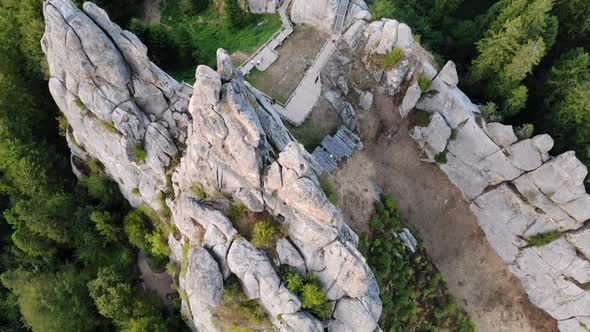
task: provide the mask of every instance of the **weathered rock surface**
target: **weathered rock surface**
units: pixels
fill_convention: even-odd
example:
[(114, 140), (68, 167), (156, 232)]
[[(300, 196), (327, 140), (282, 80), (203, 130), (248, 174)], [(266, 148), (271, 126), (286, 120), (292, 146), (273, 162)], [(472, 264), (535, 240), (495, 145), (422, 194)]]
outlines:
[(246, 4), (249, 12), (256, 14), (260, 14), (269, 13), (271, 14), (276, 12), (279, 4), (279, 0), (248, 0), (243, 4)]
[[(84, 12), (71, 4), (69, 0), (45, 1), (43, 9), (46, 20), (46, 30), (41, 43), (48, 60), (51, 77), (49, 84), (51, 94), (71, 125), (70, 146), (75, 146), (74, 150), (84, 149), (84, 156), (76, 152), (77, 157), (91, 156), (98, 159), (104, 164), (106, 172), (116, 179), (123, 194), (135, 207), (143, 202), (158, 210), (157, 197), (165, 183), (164, 171), (178, 151), (177, 144), (185, 141), (190, 119), (187, 109), (191, 88), (177, 82), (148, 60), (146, 47), (134, 35), (111, 22), (105, 12), (91, 3), (84, 3)], [(132, 148), (137, 146), (147, 151), (148, 158), (145, 163), (136, 162)], [(132, 194), (133, 188), (139, 188), (142, 197)]]
[(512, 126), (504, 125), (500, 123), (488, 123), (486, 126), (487, 134), (499, 147), (504, 148), (513, 144), (517, 142), (518, 140), (513, 130)]
[[(176, 230), (169, 237), (171, 260), (181, 266), (180, 287), (187, 292), (188, 300), (182, 302), (183, 312), (191, 319), (193, 328), (208, 331), (217, 330), (212, 319), (212, 308), (219, 304), (223, 281), (232, 273), (238, 277), (247, 295), (261, 303), (278, 329), (284, 331), (322, 331), (322, 323), (301, 310), (299, 298), (286, 289), (266, 255), (240, 236), (223, 211), (231, 199), (239, 201), (252, 211), (267, 211), (288, 228), (288, 238), (280, 241), (278, 250), (280, 263), (290, 265), (304, 272), (324, 272), (320, 281), (336, 305), (344, 298), (362, 303), (371, 309), (361, 319), (359, 324), (375, 325), (381, 313), (379, 295), (373, 274), (355, 247), (358, 238), (345, 223), (341, 212), (328, 201), (309, 163), (310, 155), (292, 137), (279, 117), (260, 92), (245, 82), (225, 51), (218, 51), (218, 71), (201, 65), (196, 71), (195, 88), (177, 82), (148, 60), (146, 48), (135, 36), (112, 23), (104, 12), (89, 2), (80, 10), (69, 0), (49, 0), (44, 3), (46, 31), (42, 44), (47, 55), (51, 74), (50, 91), (71, 125), (68, 140), (77, 158), (96, 158), (104, 164), (106, 172), (117, 182), (126, 198), (136, 207), (143, 203), (157, 211), (163, 211), (162, 200), (169, 207)], [(362, 1), (352, 1), (353, 14), (361, 17), (366, 7)], [(266, 7), (274, 1), (252, 1), (249, 9)], [(146, 150), (146, 161), (140, 160), (134, 151)], [(354, 330), (353, 322), (341, 321), (345, 328)], [(323, 5), (332, 8), (328, 0)]]
[[(290, 13), (292, 22), (296, 24), (306, 24), (314, 26), (331, 33), (335, 22), (339, 4), (343, 0), (316, 0), (312, 1), (304, 0), (293, 0)], [(364, 0), (351, 0), (349, 6), (345, 23), (345, 28), (351, 27), (356, 20), (370, 20), (372, 16), (368, 10), (368, 7)]]
[(422, 127), (415, 127), (410, 134), (413, 138), (417, 140), (420, 147), (425, 153), (427, 158), (432, 161), (436, 155), (445, 151), (449, 139), (451, 135), (451, 130), (440, 114), (435, 113), (432, 117), (428, 126), (424, 128)]
[(220, 302), (223, 289), (223, 278), (216, 262), (206, 249), (199, 246), (189, 249), (187, 271), (182, 283), (180, 286), (185, 290), (187, 295), (193, 322), (199, 330), (210, 331), (218, 329), (215, 326), (210, 308), (217, 306)]
[[(590, 292), (583, 288), (590, 279), (589, 245), (590, 237), (584, 225), (590, 218), (590, 196), (585, 192), (584, 181), (589, 172), (571, 151), (553, 158), (548, 154), (554, 143), (550, 135), (540, 135), (518, 142), (511, 126), (494, 123), (486, 124), (479, 114), (479, 110), (457, 86), (458, 78), (454, 64), (449, 61), (433, 80), (430, 89), (420, 97), (415, 107), (432, 114), (432, 120), (426, 128), (413, 128), (412, 135), (429, 161), (434, 155), (446, 151), (447, 161), (439, 166), (471, 203), (471, 207), (490, 243), (514, 274), (520, 278), (532, 302), (558, 320), (561, 331), (575, 331), (590, 318)], [(365, 28), (366, 52), (375, 51), (386, 30), (383, 22), (373, 22)], [(533, 236), (552, 231), (565, 232), (557, 240), (539, 247), (530, 247), (527, 240)], [(424, 73), (428, 71), (430, 61), (419, 53), (411, 51), (417, 57), (408, 65)], [(410, 108), (417, 93), (411, 85), (407, 90), (400, 111), (404, 115)], [(455, 131), (451, 140), (450, 127)], [(338, 306), (334, 316), (339, 317)]]

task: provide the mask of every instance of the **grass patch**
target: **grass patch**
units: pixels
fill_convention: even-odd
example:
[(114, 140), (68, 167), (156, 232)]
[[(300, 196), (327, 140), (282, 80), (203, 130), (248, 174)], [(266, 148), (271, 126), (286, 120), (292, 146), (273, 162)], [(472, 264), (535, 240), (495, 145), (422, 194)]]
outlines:
[(271, 218), (256, 222), (253, 228), (252, 234), (252, 238), (251, 242), (255, 247), (265, 249), (270, 249), (275, 247), (276, 242), (279, 238), (283, 238), (288, 235), (288, 231), (285, 225), (280, 224), (276, 222)]
[(458, 129), (454, 128), (452, 129), (451, 130), (450, 140), (452, 141), (455, 141), (457, 139), (458, 135)]
[(540, 247), (548, 244), (561, 237), (562, 233), (559, 231), (550, 231), (552, 232), (543, 233), (532, 236), (527, 239), (526, 240), (528, 244), (528, 246)]
[(233, 201), (228, 211), (227, 216), (230, 220), (234, 222), (238, 222), (242, 220), (248, 216), (249, 211), (241, 202), (237, 201)]
[(321, 177), (319, 177), (320, 186), (326, 195), (329, 201), (336, 206), (338, 205), (338, 195), (336, 191), (336, 189), (332, 182), (325, 176)]
[(419, 111), (417, 114), (417, 125), (421, 127), (427, 127), (430, 123), (432, 117), (430, 113), (423, 111)]
[(385, 66), (389, 68), (393, 67), (404, 57), (404, 53), (403, 49), (397, 46), (396, 45), (385, 57), (385, 61), (384, 59)]
[(214, 313), (214, 320), (217, 326), (224, 330), (235, 331), (259, 331), (272, 330), (272, 325), (265, 311), (256, 300), (248, 300), (235, 276), (232, 275), (226, 282), (224, 286), (221, 302), (218, 306), (213, 309)]
[(359, 248), (366, 258), (377, 279), (381, 292), (381, 298), (383, 302), (383, 312), (379, 322), (381, 328), (385, 331), (436, 331), (440, 330), (470, 332), (475, 330), (475, 324), (467, 315), (457, 302), (449, 294), (448, 288), (434, 265), (430, 260), (422, 242), (418, 239), (419, 243), (416, 253), (411, 253), (400, 238), (395, 234), (408, 227), (404, 222), (401, 214), (392, 198), (387, 196), (375, 205), (375, 212), (370, 222), (371, 235), (362, 233)]
[(442, 152), (437, 154), (434, 158), (435, 162), (438, 164), (442, 165), (447, 163), (448, 162), (447, 158), (447, 154), (446, 151), (444, 151)]
[[(255, 87), (259, 88), (265, 86), (261, 82), (271, 79), (270, 74), (261, 71), (254, 67), (250, 71), (245, 77), (248, 82)], [(279, 94), (274, 91), (269, 92), (267, 88), (265, 93), (269, 96), (275, 99), (279, 104), (286, 105), (287, 102), (290, 95)], [(288, 93), (287, 91), (284, 92)]]
[(314, 149), (320, 145), (325, 136), (331, 134), (327, 129), (319, 127), (313, 122), (311, 118), (307, 118), (301, 126), (296, 126), (290, 125), (288, 126), (291, 133), (305, 148), (308, 152), (312, 153)]
[(286, 287), (295, 294), (297, 294), (301, 301), (301, 307), (307, 310), (316, 316), (321, 319), (327, 319), (331, 317), (332, 313), (332, 308), (330, 304), (326, 299), (321, 287), (315, 276), (311, 272), (304, 278), (300, 276), (297, 272), (288, 269), (284, 274), (283, 280), (285, 280)]
[(192, 191), (195, 198), (204, 199), (206, 199), (208, 196), (206, 192), (200, 187), (198, 183), (194, 183), (193, 181), (191, 188)]
[(427, 91), (430, 87), (432, 83), (432, 81), (427, 77), (421, 74), (418, 80), (418, 84), (420, 88), (423, 93)]
[[(239, 29), (233, 29), (224, 24), (223, 16), (218, 12), (213, 3), (205, 10), (193, 15), (183, 15), (180, 10), (179, 0), (167, 0), (162, 10), (162, 23), (168, 27), (171, 34), (174, 38), (190, 45), (193, 49), (198, 51), (202, 63), (211, 67), (216, 67), (216, 52), (219, 47), (224, 48), (231, 54), (237, 51), (241, 51), (250, 54), (263, 44), (276, 32), (281, 28), (281, 22), (278, 14), (272, 15), (252, 15), (247, 24)], [(174, 77), (190, 83), (194, 83), (196, 63), (190, 63), (168, 72)]]
[(130, 191), (135, 195), (139, 195), (137, 196), (141, 195), (140, 192), (139, 188), (134, 188)]
[(147, 158), (147, 153), (145, 149), (144, 149), (142, 145), (134, 145), (132, 148), (135, 158), (138, 163), (144, 163)]

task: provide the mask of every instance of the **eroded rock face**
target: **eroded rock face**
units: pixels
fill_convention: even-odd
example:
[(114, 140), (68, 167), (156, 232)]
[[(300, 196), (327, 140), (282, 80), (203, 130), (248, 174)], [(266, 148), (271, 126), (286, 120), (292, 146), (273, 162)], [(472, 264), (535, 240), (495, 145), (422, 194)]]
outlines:
[[(304, 0), (292, 0), (290, 15), (293, 23), (298, 24), (306, 24), (314, 26), (327, 32), (331, 32), (335, 23), (339, 4), (342, 0), (316, 0), (312, 1)], [(372, 16), (368, 10), (368, 7), (364, 0), (351, 0), (349, 6), (345, 23), (345, 28), (350, 27), (356, 20), (370, 20)]]
[(279, 2), (278, 0), (247, 0), (246, 5), (247, 3), (247, 8), (251, 13), (258, 14), (270, 13), (271, 14), (276, 12)]
[[(454, 185), (458, 187), (468, 201), (490, 243), (514, 274), (520, 278), (532, 302), (558, 320), (561, 331), (575, 331), (590, 317), (589, 292), (584, 287), (590, 279), (589, 243), (588, 229), (584, 225), (590, 218), (590, 196), (585, 192), (584, 181), (589, 171), (576, 157), (574, 152), (567, 152), (556, 157), (548, 155), (554, 143), (550, 135), (540, 135), (519, 142), (512, 128), (498, 123), (486, 124), (478, 109), (457, 86), (458, 80), (455, 66), (451, 61), (437, 74), (432, 72), (430, 60), (412, 47), (407, 49), (408, 72), (419, 72), (434, 78), (429, 89), (419, 97), (416, 107), (433, 115), (429, 126), (413, 128), (412, 134), (429, 162), (438, 153), (445, 153), (447, 162), (439, 165)], [(384, 52), (378, 46), (392, 44), (382, 41), (392, 34), (384, 21), (370, 23), (365, 29), (366, 52)], [(400, 85), (408, 85), (400, 110), (403, 116), (413, 106), (417, 93), (405, 73), (400, 72), (402, 79)], [(539, 247), (530, 247), (527, 240), (536, 235), (555, 231), (564, 233), (557, 240)], [(335, 317), (341, 316), (337, 306)], [(399, 43), (399, 32), (395, 43)]]
[[(70, 145), (84, 153), (76, 153), (78, 158), (94, 157), (104, 164), (106, 171), (118, 184), (124, 196), (135, 206), (143, 202), (158, 210), (157, 198), (165, 182), (164, 172), (178, 151), (177, 145), (185, 141), (190, 119), (187, 110), (191, 90), (189, 86), (177, 82), (148, 60), (146, 47), (134, 35), (111, 22), (104, 11), (91, 3), (85, 3), (82, 12), (68, 0), (45, 1), (43, 9), (46, 21), (46, 30), (41, 43), (48, 60), (51, 77), (49, 84), (50, 91), (56, 102), (67, 118), (72, 128), (68, 135)], [(132, 148), (137, 146), (149, 153), (146, 162), (138, 162)], [(143, 195), (137, 196), (131, 192), (137, 187)]]
[[(50, 91), (71, 126), (68, 141), (76, 158), (96, 158), (104, 164), (107, 173), (117, 182), (126, 198), (135, 206), (143, 203), (157, 211), (162, 211), (162, 200), (169, 207), (175, 230), (169, 237), (172, 261), (182, 268), (178, 285), (187, 294), (182, 304), (183, 311), (190, 320), (192, 328), (205, 331), (217, 331), (213, 318), (214, 307), (219, 304), (224, 280), (232, 273), (238, 277), (248, 297), (259, 300), (277, 328), (282, 331), (323, 331), (323, 323), (302, 310), (297, 296), (286, 289), (266, 254), (241, 237), (223, 211), (232, 198), (255, 212), (267, 211), (288, 228), (288, 237), (278, 242), (279, 263), (291, 266), (302, 272), (322, 272), (320, 283), (336, 306), (344, 299), (361, 303), (369, 310), (353, 322), (335, 318), (345, 329), (354, 330), (356, 326), (376, 326), (381, 312), (381, 304), (374, 276), (356, 248), (357, 237), (345, 223), (341, 212), (327, 200), (309, 163), (310, 156), (298, 142), (294, 141), (278, 115), (258, 91), (244, 81), (241, 73), (233, 66), (227, 52), (219, 49), (217, 71), (204, 66), (197, 67), (195, 88), (177, 82), (148, 60), (146, 48), (135, 36), (112, 23), (104, 11), (89, 2), (80, 10), (69, 0), (49, 0), (44, 3), (46, 31), (42, 44), (47, 55), (51, 74)], [(251, 0), (250, 7), (267, 8), (275, 2)], [(351, 8), (361, 7), (364, 2), (354, 1)], [(145, 151), (146, 158), (140, 158), (139, 152)]]

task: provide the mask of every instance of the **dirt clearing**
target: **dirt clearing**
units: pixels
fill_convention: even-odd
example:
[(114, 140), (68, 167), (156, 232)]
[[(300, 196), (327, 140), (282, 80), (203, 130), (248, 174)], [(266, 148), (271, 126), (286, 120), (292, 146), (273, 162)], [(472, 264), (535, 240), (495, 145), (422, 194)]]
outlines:
[(478, 331), (557, 331), (556, 321), (535, 306), (530, 303), (519, 279), (513, 275), (488, 243), (468, 205), (460, 193), (449, 181), (444, 173), (435, 165), (423, 162), (419, 158), (415, 142), (407, 133), (411, 119), (402, 120), (394, 103), (398, 102), (381, 91), (375, 91), (375, 110), (366, 112), (358, 111), (359, 126), (365, 148), (343, 164), (332, 179), (338, 189), (342, 209), (351, 227), (358, 231), (366, 231), (368, 222), (373, 210), (373, 203), (379, 191), (392, 196), (404, 214), (407, 222), (417, 229), (421, 238), (425, 240), (428, 251), (433, 261), (442, 273), (454, 297), (458, 299), (469, 314), (477, 323)]
[(253, 71), (245, 78), (254, 86), (284, 104), (296, 88), (307, 70), (313, 63), (317, 55), (327, 40), (329, 36), (325, 33), (311, 27), (303, 25), (297, 25), (292, 35), (277, 50), (279, 57), (265, 72)]

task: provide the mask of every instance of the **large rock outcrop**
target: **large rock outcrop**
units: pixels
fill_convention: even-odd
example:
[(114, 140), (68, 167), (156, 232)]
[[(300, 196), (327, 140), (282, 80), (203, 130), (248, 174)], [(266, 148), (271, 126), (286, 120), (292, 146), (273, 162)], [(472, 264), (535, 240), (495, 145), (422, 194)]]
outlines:
[[(292, 22), (296, 24), (309, 24), (327, 32), (332, 32), (337, 15), (339, 6), (342, 0), (316, 0), (312, 1), (304, 0), (293, 0), (290, 13)], [(368, 7), (364, 0), (350, 0), (349, 7), (345, 23), (346, 28), (353, 24), (357, 20), (370, 20), (372, 16), (368, 10)]]
[[(374, 78), (393, 95), (401, 95), (402, 104), (399, 111), (404, 118), (414, 109), (429, 113), (431, 118), (427, 126), (413, 128), (411, 133), (423, 154), (424, 162), (436, 162), (449, 179), (464, 195), (491, 245), (523, 284), (532, 302), (559, 321), (561, 331), (574, 331), (588, 320), (590, 312), (588, 284), (590, 280), (589, 239), (586, 223), (590, 220), (590, 196), (585, 192), (584, 181), (588, 173), (586, 168), (576, 157), (574, 152), (567, 152), (555, 157), (548, 155), (554, 143), (550, 135), (541, 135), (518, 141), (512, 127), (496, 123), (486, 123), (479, 110), (457, 86), (459, 81), (454, 63), (449, 62), (438, 72), (433, 60), (418, 44), (412, 41), (410, 30), (402, 33), (406, 36), (400, 38), (402, 22), (385, 19), (364, 26), (363, 42), (359, 41), (360, 30), (348, 38), (350, 47), (364, 49), (367, 68)], [(404, 49), (404, 58), (393, 68), (383, 70), (371, 62), (372, 57), (388, 54), (396, 45)], [(538, 247), (530, 246), (528, 240), (537, 235), (556, 231), (563, 234), (556, 240)], [(415, 83), (420, 74), (433, 80), (428, 90), (420, 93)]]
[(276, 0), (248, 0), (243, 3), (248, 11), (255, 14), (263, 14), (267, 13), (271, 14), (276, 12), (280, 1)]
[[(170, 209), (175, 231), (168, 236), (172, 261), (180, 266), (179, 286), (184, 295), (182, 303), (183, 313), (190, 319), (192, 328), (201, 331), (217, 331), (213, 310), (220, 302), (224, 280), (232, 274), (236, 275), (249, 298), (259, 300), (279, 331), (322, 331), (324, 324), (353, 332), (360, 326), (376, 328), (381, 311), (379, 292), (374, 276), (356, 248), (357, 236), (345, 223), (341, 212), (327, 200), (309, 163), (310, 155), (292, 137), (277, 114), (258, 91), (245, 82), (225, 51), (219, 49), (217, 71), (205, 66), (197, 67), (195, 88), (177, 82), (148, 60), (146, 47), (134, 35), (111, 22), (105, 12), (91, 3), (85, 3), (81, 11), (69, 0), (48, 0), (44, 2), (46, 29), (42, 42), (50, 67), (50, 91), (70, 125), (68, 140), (75, 160), (93, 158), (99, 160), (133, 206), (144, 204), (159, 212)], [(314, 271), (336, 310), (334, 316), (323, 323), (302, 309), (298, 297), (286, 289), (266, 254), (241, 237), (223, 212), (232, 200), (239, 201), (251, 211), (269, 213), (288, 228), (288, 235), (281, 244), (280, 262), (294, 267), (304, 273)], [(209, 200), (194, 191), (195, 186), (208, 194)]]

